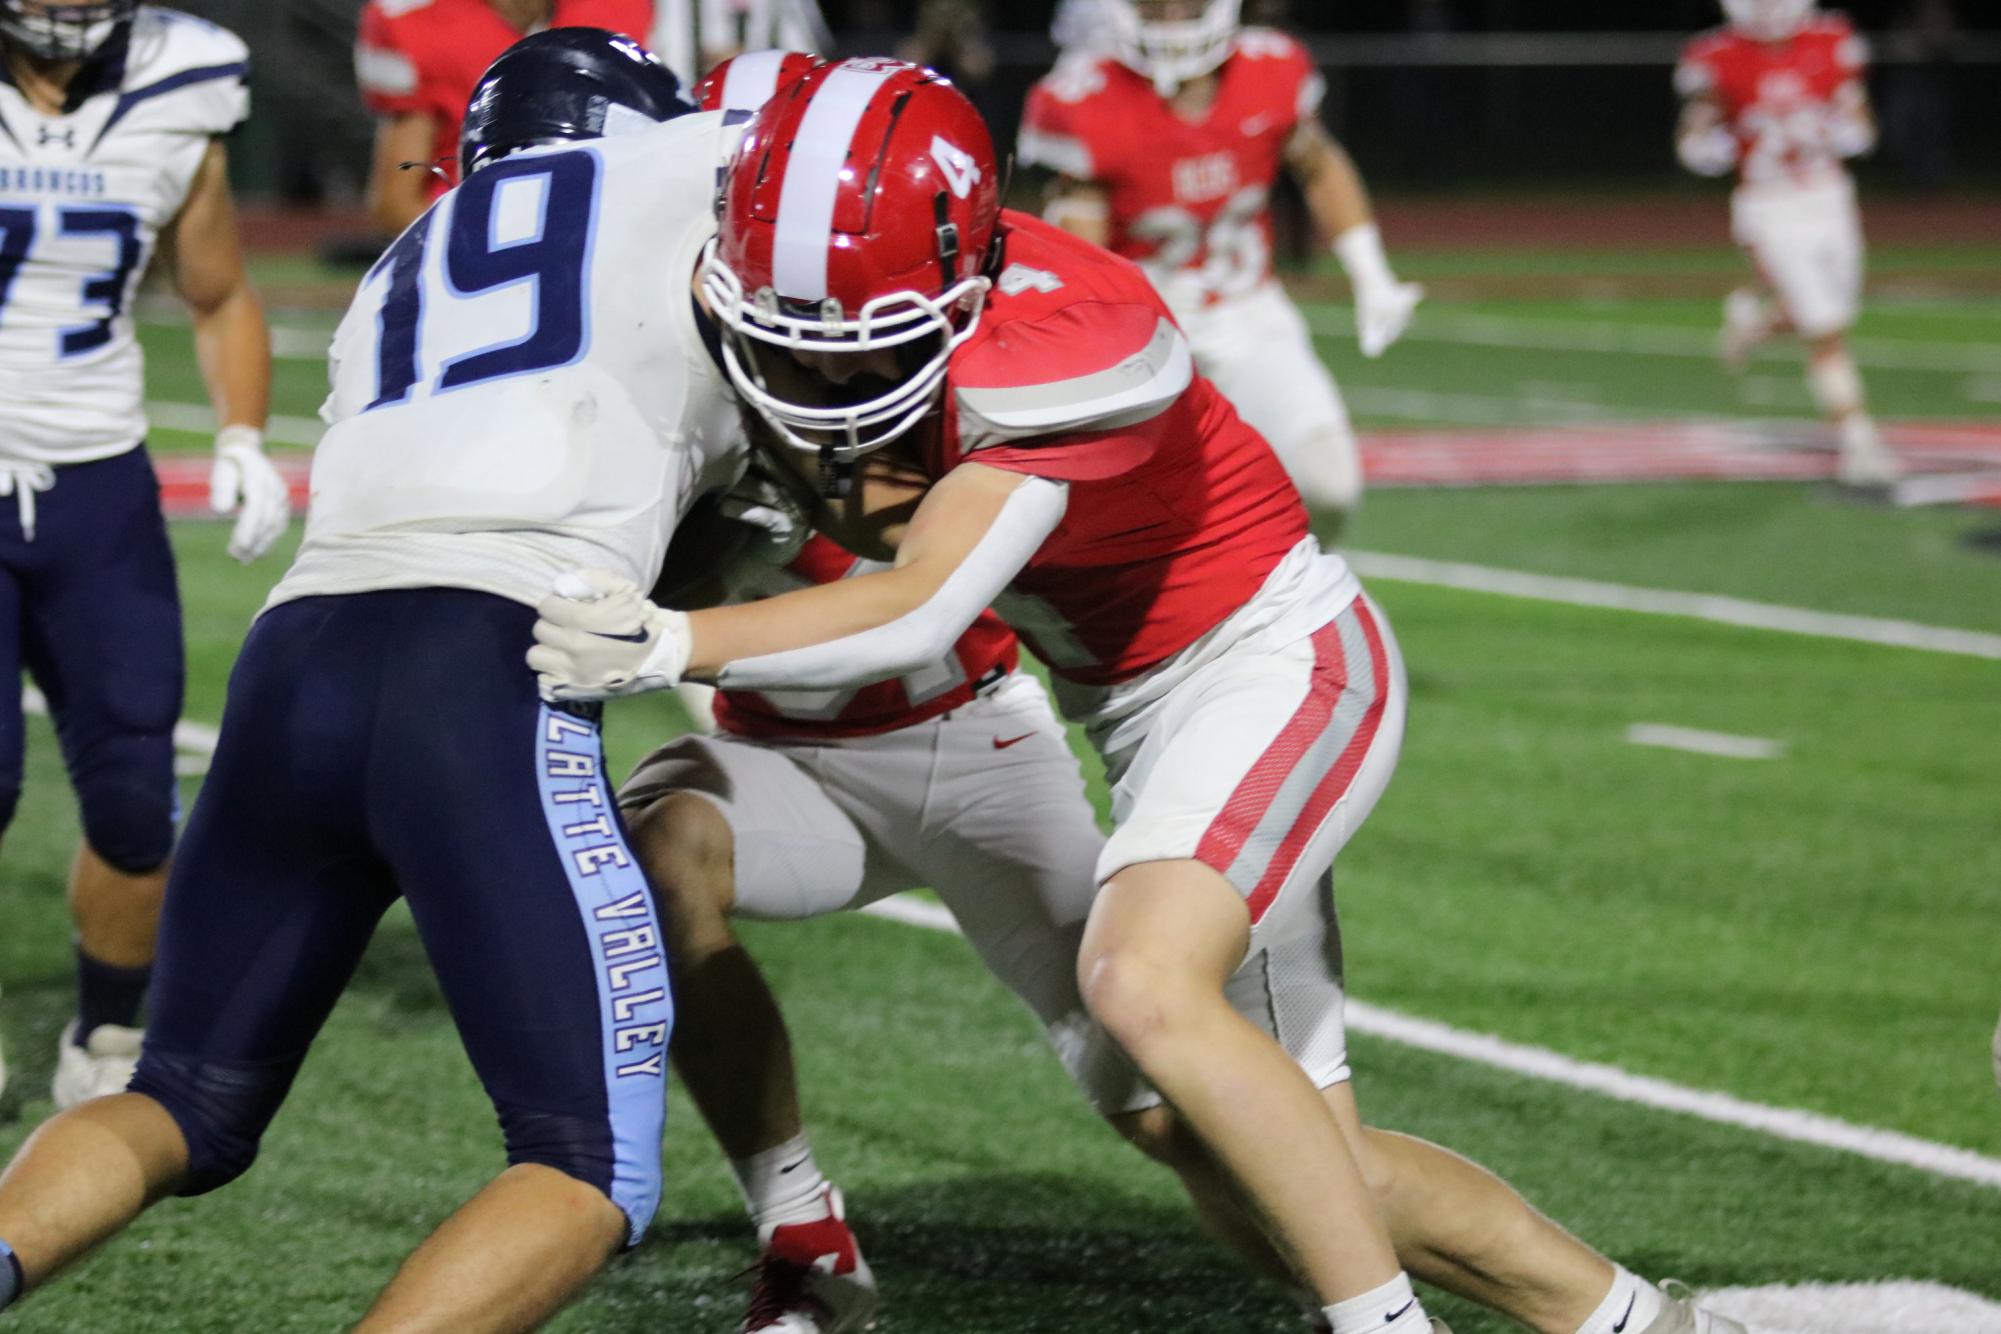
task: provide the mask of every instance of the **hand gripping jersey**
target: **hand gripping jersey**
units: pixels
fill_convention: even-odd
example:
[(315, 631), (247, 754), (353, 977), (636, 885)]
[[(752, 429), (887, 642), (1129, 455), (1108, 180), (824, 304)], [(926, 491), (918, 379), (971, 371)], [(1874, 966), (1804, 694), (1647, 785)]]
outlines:
[(1785, 42), (1765, 44), (1726, 26), (1699, 37), (1687, 47), (1675, 78), (1682, 97), (1714, 97), (1738, 142), (1741, 179), (1745, 186), (1812, 186), (1847, 176), (1830, 136), (1840, 112), (1836, 96), (1865, 75), (1868, 58), (1866, 44), (1844, 15), (1822, 14)]
[[(384, 118), (416, 113), (430, 115), (437, 127), (429, 159), (453, 176), (462, 117), (476, 83), (492, 61), (525, 35), (508, 24), (486, 0), (369, 0), (361, 15), (356, 48), (357, 80), (367, 109)], [(549, 27), (599, 27), (645, 42), (654, 19), (652, 0), (556, 0)], [(449, 187), (444, 179), (434, 177), (433, 195)]]
[(1304, 505), (1268, 445), (1193, 366), (1189, 347), (1160, 296), (1137, 267), (1034, 217), (1006, 210), (1003, 263), (975, 336), (952, 354), (945, 417), (925, 466), (939, 477), (964, 460), (1069, 482), (1066, 516), (995, 607), (1046, 664), (1069, 681), (1099, 686), (1131, 679), (1186, 648), (1243, 606), (1308, 530)]
[(1217, 72), (1216, 100), (1199, 122), (1181, 117), (1146, 78), (1106, 55), (1069, 54), (1031, 90), (1018, 147), (1022, 161), (1101, 185), (1109, 193), (1112, 251), (1137, 261), (1179, 310), (1250, 290), (1271, 277), (1272, 234), (1269, 201), (1289, 141), (1301, 121), (1316, 114), (1325, 86), (1304, 48), (1285, 34), (1253, 27), (1240, 33), (1234, 51)]
[(675, 524), (697, 494), (733, 483), (743, 464), (737, 413), (695, 321), (690, 282), (698, 254), (714, 229), (710, 201), (727, 135), (721, 114), (691, 114), (617, 137), (529, 150), (482, 167), (411, 226), (368, 273), (333, 339), (327, 434), (315, 454), (309, 517), (302, 549), (270, 600), (388, 588), (455, 587), (484, 591), (534, 605), (563, 570), (600, 567), (651, 586)]
[(74, 77), (68, 112), (51, 118), (36, 111), (0, 68), (0, 458), (59, 464), (106, 458), (131, 449), (144, 438), (143, 359), (129, 311), (130, 298), (153, 253), (159, 231), (178, 214), (213, 137), (231, 132), (248, 114), (246, 47), (222, 28), (171, 10), (143, 7), (126, 34), (101, 49)]
[[(930, 719), (967, 704), (978, 690), (1015, 669), (1018, 657), (1016, 638), (992, 611), (983, 613), (957, 641), (949, 658), (915, 673), (856, 689), (777, 691), (719, 691), (715, 704), (717, 726), (725, 732), (757, 738), (809, 739), (857, 737), (892, 732)], [(888, 567), (850, 554), (824, 535), (814, 534), (794, 561), (757, 592), (767, 596), (814, 584), (823, 584)]]

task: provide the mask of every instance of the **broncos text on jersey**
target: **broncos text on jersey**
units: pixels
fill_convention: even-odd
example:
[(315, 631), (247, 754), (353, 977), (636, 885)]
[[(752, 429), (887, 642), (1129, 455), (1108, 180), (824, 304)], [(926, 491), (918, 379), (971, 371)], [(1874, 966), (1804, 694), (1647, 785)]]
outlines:
[(331, 427), (313, 458), (311, 513), (300, 554), (270, 600), (384, 588), (465, 587), (535, 605), (564, 570), (602, 567), (650, 587), (676, 523), (697, 494), (731, 484), (741, 470), (744, 449), (736, 409), (698, 326), (691, 285), (696, 260), (715, 227), (711, 206), (718, 164), (732, 136), (720, 114), (704, 112), (600, 140), (527, 150), (481, 168), (411, 225), (367, 275), (334, 337), (325, 418)]
[(1325, 85), (1301, 44), (1277, 31), (1249, 27), (1239, 34), (1232, 54), (1218, 70), (1214, 102), (1198, 120), (1185, 118), (1144, 77), (1109, 56), (1068, 54), (1030, 91), (1018, 150), (1022, 161), (1102, 186), (1110, 196), (1111, 250), (1137, 261), (1179, 308), (1241, 294), (1271, 276), (1270, 194), (1283, 165), (1285, 148), (1302, 120), (1317, 113)]
[(64, 465), (111, 457), (133, 448), (144, 439), (143, 360), (128, 306), (161, 231), (179, 212), (212, 140), (233, 130), (248, 116), (248, 49), (228, 31), (174, 10), (141, 6), (127, 33), (100, 50), (74, 78), (68, 107), (61, 115), (43, 116), (0, 70), (0, 401), (0, 458)]

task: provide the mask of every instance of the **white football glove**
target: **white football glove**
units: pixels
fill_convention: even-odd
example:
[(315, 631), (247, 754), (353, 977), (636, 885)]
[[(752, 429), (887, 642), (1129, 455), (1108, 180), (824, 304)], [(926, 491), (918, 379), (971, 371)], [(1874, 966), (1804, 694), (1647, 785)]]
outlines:
[(229, 554), (246, 565), (262, 556), (285, 531), (290, 519), (290, 493), (285, 480), (263, 452), (262, 432), (245, 424), (224, 427), (215, 439), (215, 457), (210, 486), (211, 509), (220, 516), (239, 511), (228, 545)]
[(541, 697), (552, 702), (588, 702), (630, 696), (677, 685), (687, 664), (691, 641), (688, 615), (662, 608), (647, 600), (632, 581), (602, 570), (587, 570), (559, 575), (551, 595), (541, 601), (533, 633), (536, 643), (527, 653), (528, 666), (537, 673)]
[(1354, 294), (1358, 335), (1362, 354), (1371, 359), (1379, 357), (1404, 334), (1425, 291), (1420, 284), (1400, 282), (1388, 264), (1377, 225), (1366, 223), (1350, 228), (1335, 240), (1334, 251), (1348, 274)]

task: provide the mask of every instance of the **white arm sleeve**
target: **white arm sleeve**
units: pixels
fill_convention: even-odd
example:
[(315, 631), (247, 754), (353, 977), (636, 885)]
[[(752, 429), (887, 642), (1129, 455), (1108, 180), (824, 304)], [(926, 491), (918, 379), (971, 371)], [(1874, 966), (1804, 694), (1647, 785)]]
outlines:
[(888, 623), (821, 644), (733, 661), (717, 673), (716, 682), (722, 688), (755, 690), (858, 687), (925, 668), (945, 659), (958, 639), (1003, 590), (1060, 523), (1067, 505), (1067, 484), (1031, 476), (1008, 496), (992, 526), (943, 584), (924, 604)]

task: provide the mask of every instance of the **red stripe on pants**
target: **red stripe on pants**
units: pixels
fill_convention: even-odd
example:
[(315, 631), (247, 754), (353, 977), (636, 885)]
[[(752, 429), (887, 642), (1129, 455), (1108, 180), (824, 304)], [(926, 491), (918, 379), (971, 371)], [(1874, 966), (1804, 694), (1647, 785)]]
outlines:
[[(1247, 841), (1259, 826), (1290, 775), (1329, 723), (1347, 679), (1346, 665), (1337, 622), (1329, 622), (1310, 637), (1315, 656), (1306, 696), (1271, 745), (1257, 758), (1205, 832), (1195, 851), (1195, 858), (1226, 876)], [(1263, 911), (1253, 902), (1252, 915), (1254, 923)]]
[(1256, 924), (1271, 905), (1324, 819), (1349, 789), (1378, 732), (1390, 691), (1388, 655), (1379, 627), (1365, 598), (1358, 597), (1352, 605), (1368, 647), (1374, 684), (1374, 696), (1348, 745), (1316, 788), (1248, 899), (1252, 922)]

